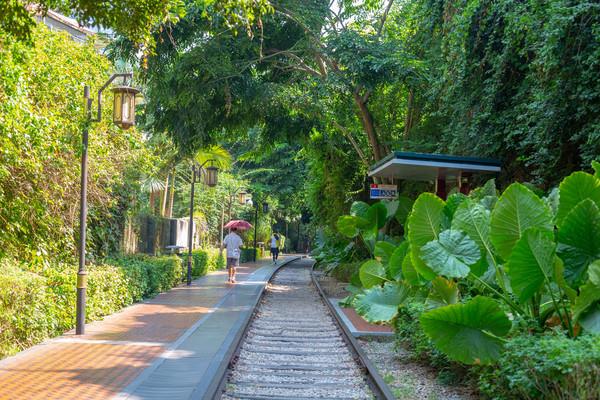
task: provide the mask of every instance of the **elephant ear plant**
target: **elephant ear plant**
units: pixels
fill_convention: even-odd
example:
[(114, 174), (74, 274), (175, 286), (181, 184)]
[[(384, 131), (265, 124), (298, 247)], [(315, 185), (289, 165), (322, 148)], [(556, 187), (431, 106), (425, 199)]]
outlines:
[(594, 165), (596, 175), (575, 171), (544, 199), (524, 184), (513, 183), (498, 197), (492, 180), (467, 196), (457, 194), (444, 201), (430, 193), (422, 193), (414, 203), (406, 221), (404, 240), (397, 242), (386, 237), (380, 231), (387, 220), (396, 216), (383, 213), (389, 208), (380, 203), (369, 206), (364, 203), (353, 207), (354, 215), (341, 217), (337, 226), (348, 234), (363, 238), (372, 248), (372, 258), (363, 263), (359, 272), (361, 287), (351, 299), (358, 313), (370, 322), (389, 323), (397, 316), (399, 308), (408, 302), (422, 301), (427, 309), (420, 317), (421, 327), (437, 348), (452, 359), (468, 364), (490, 364), (499, 357), (507, 336), (514, 330), (524, 329), (539, 332), (557, 325), (574, 338), (582, 331), (600, 335), (600, 165)]

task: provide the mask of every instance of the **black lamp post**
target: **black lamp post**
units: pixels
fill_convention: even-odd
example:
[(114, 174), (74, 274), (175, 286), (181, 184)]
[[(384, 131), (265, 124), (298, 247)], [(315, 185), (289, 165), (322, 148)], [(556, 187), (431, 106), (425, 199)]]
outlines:
[[(190, 208), (188, 232), (188, 249), (187, 272), (187, 286), (191, 285), (192, 279), (192, 268), (193, 224), (194, 202), (195, 185), (196, 177), (200, 175), (205, 164), (209, 162), (214, 162), (214, 160), (207, 160), (201, 166), (194, 162), (192, 165), (192, 175), (190, 201)], [(212, 187), (216, 186), (218, 181), (218, 168), (211, 165), (204, 170), (206, 174), (205, 179), (206, 186)]]
[(87, 218), (87, 158), (89, 128), (92, 122), (100, 122), (102, 115), (102, 92), (117, 78), (123, 78), (125, 84), (113, 88), (114, 97), (113, 112), (113, 122), (122, 129), (127, 129), (135, 125), (135, 97), (139, 90), (126, 85), (126, 80), (133, 77), (133, 73), (118, 73), (112, 75), (106, 83), (98, 90), (97, 99), (97, 113), (96, 118), (92, 118), (92, 100), (90, 96), (90, 86), (84, 86), (85, 113), (86, 117), (82, 137), (81, 180), (80, 205), (80, 231), (79, 254), (79, 265), (77, 279), (76, 331), (77, 336), (85, 333), (86, 301), (87, 278), (86, 263), (86, 240)]

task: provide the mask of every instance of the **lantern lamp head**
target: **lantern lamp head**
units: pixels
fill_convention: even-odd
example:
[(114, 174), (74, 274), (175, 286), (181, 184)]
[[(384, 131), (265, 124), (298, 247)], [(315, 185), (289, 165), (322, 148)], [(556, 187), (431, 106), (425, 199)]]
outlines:
[(122, 129), (127, 129), (135, 125), (135, 115), (136, 95), (140, 90), (127, 86), (117, 86), (112, 88), (114, 96), (113, 113), (113, 122)]
[(208, 166), (210, 167), (206, 167), (206, 178), (205, 183), (210, 187), (214, 187), (217, 185), (218, 181), (218, 168), (214, 166)]
[(247, 192), (243, 190), (238, 193), (238, 200), (239, 204), (244, 205), (246, 204), (247, 194)]

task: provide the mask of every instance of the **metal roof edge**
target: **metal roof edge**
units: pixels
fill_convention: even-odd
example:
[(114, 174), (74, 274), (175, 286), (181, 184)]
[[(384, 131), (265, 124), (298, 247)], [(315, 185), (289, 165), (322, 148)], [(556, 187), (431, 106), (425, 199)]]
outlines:
[(432, 153), (424, 153), (410, 152), (394, 151), (376, 163), (369, 167), (369, 172), (370, 172), (376, 169), (394, 159), (402, 159), (437, 162), (442, 161), (452, 163), (466, 163), (476, 165), (501, 167), (501, 161), (496, 159), (465, 156), (456, 156), (444, 154)]

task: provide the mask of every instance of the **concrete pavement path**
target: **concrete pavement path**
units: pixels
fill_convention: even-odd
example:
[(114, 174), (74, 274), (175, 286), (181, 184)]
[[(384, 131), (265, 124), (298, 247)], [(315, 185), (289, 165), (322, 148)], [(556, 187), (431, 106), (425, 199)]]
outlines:
[(250, 308), (276, 267), (268, 260), (244, 264), (238, 270), (238, 285), (226, 284), (227, 271), (217, 271), (194, 281), (191, 286), (179, 286), (150, 300), (130, 306), (102, 320), (86, 325), (86, 335), (76, 336), (71, 332), (33, 347), (12, 357), (0, 361), (0, 399), (104, 399), (108, 398), (153, 399), (201, 398), (216, 366), (221, 361), (233, 335), (240, 326), (243, 314), (251, 312)]

